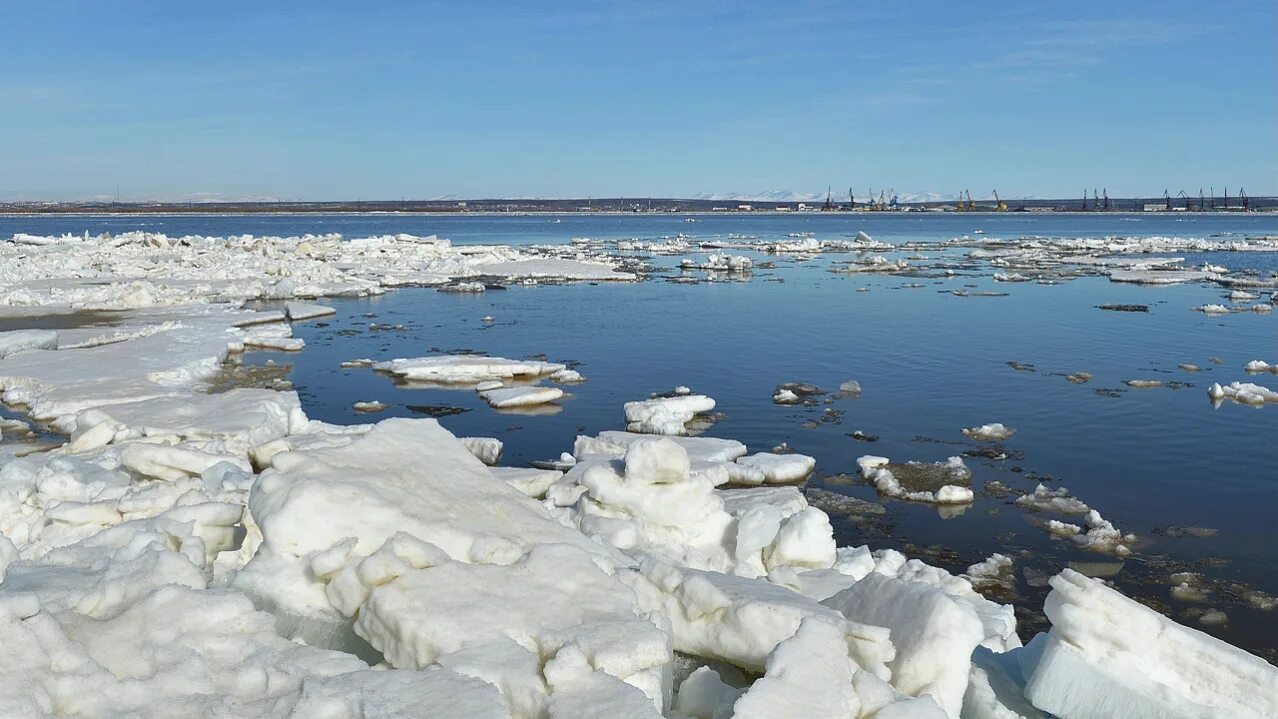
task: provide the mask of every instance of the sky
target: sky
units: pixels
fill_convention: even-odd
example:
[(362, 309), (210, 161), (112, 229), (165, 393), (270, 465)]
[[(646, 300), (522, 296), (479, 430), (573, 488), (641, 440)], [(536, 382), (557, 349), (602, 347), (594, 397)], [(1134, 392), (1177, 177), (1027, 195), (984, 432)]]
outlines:
[(1097, 186), (1115, 197), (1243, 187), (1252, 195), (1278, 194), (1278, 4), (1272, 0), (1077, 2), (680, 1), (616, 2), (178, 2), (0, 0), (0, 199), (25, 200), (243, 198), (314, 200), (450, 197), (682, 197), (775, 191), (804, 193), (889, 188), (908, 192), (1070, 198)]

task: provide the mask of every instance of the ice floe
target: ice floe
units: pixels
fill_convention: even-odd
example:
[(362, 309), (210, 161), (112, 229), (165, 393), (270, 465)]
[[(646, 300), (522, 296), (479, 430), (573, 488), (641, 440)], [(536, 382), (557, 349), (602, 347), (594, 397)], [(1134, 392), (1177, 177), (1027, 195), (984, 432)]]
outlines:
[(893, 465), (887, 457), (867, 455), (857, 459), (862, 477), (871, 482), (880, 493), (895, 498), (937, 504), (966, 504), (972, 502), (974, 495), (971, 488), (962, 484), (970, 480), (971, 473), (959, 456), (951, 457), (945, 462), (929, 464), (914, 462)]
[(513, 360), (504, 358), (469, 355), (448, 355), (416, 358), (396, 359), (373, 363), (372, 369), (389, 374), (403, 381), (445, 384), (474, 384), (485, 381), (502, 381), (514, 379), (533, 379), (567, 369), (561, 364), (532, 360)]
[(962, 434), (970, 438), (980, 441), (1000, 441), (1010, 438), (1016, 431), (1016, 430), (1001, 423), (991, 423), (988, 424), (972, 427), (962, 429)]

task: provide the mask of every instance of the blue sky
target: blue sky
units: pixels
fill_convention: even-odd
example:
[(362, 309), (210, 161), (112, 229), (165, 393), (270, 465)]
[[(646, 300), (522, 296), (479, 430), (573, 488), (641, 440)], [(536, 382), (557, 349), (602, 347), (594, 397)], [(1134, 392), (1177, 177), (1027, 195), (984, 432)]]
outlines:
[(75, 2), (6, 0), (0, 11), (0, 199), (75, 199), (119, 193), (125, 199), (256, 196), (295, 199), (539, 196), (686, 196), (709, 193), (892, 187), (907, 192), (1064, 196), (1103, 186), (1114, 196), (1242, 185), (1253, 195), (1278, 193), (1278, 3), (1268, 0), (1205, 2), (771, 2), (499, 3)]

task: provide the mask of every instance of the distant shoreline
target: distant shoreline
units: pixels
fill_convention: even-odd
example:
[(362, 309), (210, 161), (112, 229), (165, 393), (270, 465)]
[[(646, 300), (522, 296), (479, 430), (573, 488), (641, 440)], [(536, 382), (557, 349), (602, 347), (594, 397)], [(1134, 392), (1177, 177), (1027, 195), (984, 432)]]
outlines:
[[(1167, 198), (1109, 198), (1108, 209), (1091, 209), (1096, 200), (1075, 199), (1043, 199), (1006, 201), (1001, 211), (993, 200), (971, 202), (968, 209), (958, 209), (959, 201), (885, 204), (873, 208), (859, 201), (854, 204), (799, 201), (654, 198), (610, 198), (346, 201), (217, 202), (195, 203), (171, 202), (0, 202), (0, 216), (85, 216), (172, 215), (176, 216), (223, 215), (332, 215), (336, 214), (460, 216), (467, 215), (716, 215), (909, 214), (928, 212), (975, 214), (1057, 213), (1068, 214), (1155, 214), (1167, 212), (1201, 214), (1242, 213), (1241, 198), (1222, 198), (1180, 198), (1171, 200), (1172, 210), (1166, 210)], [(1278, 196), (1249, 197), (1250, 212), (1278, 212)], [(1213, 209), (1198, 209), (1210, 203)]]

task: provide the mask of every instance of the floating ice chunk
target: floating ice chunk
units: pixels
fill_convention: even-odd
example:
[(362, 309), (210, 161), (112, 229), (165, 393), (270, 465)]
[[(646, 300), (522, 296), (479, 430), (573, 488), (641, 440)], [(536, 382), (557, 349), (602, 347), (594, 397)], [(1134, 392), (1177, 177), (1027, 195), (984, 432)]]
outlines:
[(575, 384), (585, 382), (586, 378), (577, 371), (570, 369), (561, 369), (551, 374), (548, 378), (552, 381), (563, 384)]
[(860, 383), (854, 379), (841, 383), (839, 389), (843, 395), (859, 395), (862, 390)]
[(369, 367), (373, 366), (374, 362), (373, 359), (363, 358), (340, 362), (339, 366), (343, 368), (354, 368)]
[(961, 433), (970, 438), (980, 441), (999, 441), (1009, 439), (1016, 431), (1016, 430), (1001, 423), (991, 423), (975, 427), (963, 428)]
[(362, 413), (375, 413), (385, 411), (389, 406), (379, 401), (374, 400), (372, 401), (358, 401), (353, 403), (352, 407), (354, 411)]
[(48, 330), (18, 330), (12, 331), (0, 332), (0, 359), (21, 351), (33, 349), (56, 350), (58, 346), (58, 335), (56, 331)]
[(444, 292), (470, 294), (484, 293), (487, 288), (482, 282), (474, 281), (461, 281), (439, 287), (437, 291)]
[(1209, 397), (1216, 401), (1227, 398), (1236, 402), (1259, 407), (1267, 403), (1278, 402), (1278, 392), (1257, 384), (1239, 382), (1235, 381), (1223, 386), (1215, 382), (1208, 390)]
[(547, 404), (564, 397), (564, 390), (554, 387), (547, 387), (536, 386), (532, 387), (514, 387), (493, 389), (480, 392), (480, 397), (492, 407), (499, 409)]
[(1084, 503), (1070, 495), (1068, 489), (1061, 487), (1052, 490), (1040, 483), (1032, 493), (1017, 498), (1016, 504), (1023, 507), (1040, 511), (1054, 511), (1067, 514), (1087, 514), (1091, 509)]
[(770, 484), (781, 484), (799, 482), (809, 476), (815, 467), (816, 461), (813, 457), (794, 453), (786, 454), (758, 453), (736, 459), (737, 464), (758, 469), (763, 477), (763, 482)]
[(1112, 282), (1155, 285), (1167, 285), (1206, 280), (1211, 278), (1211, 273), (1203, 271), (1172, 269), (1157, 269), (1153, 270), (1114, 270), (1109, 273), (1109, 277)]
[(628, 431), (638, 433), (673, 435), (682, 435), (687, 433), (686, 425), (698, 414), (713, 411), (716, 402), (708, 396), (688, 394), (671, 397), (661, 397), (625, 403), (624, 408)]
[(1001, 282), (1026, 282), (1030, 280), (1030, 277), (1017, 273), (1008, 273), (996, 272), (993, 276), (993, 280)]
[(453, 355), (393, 360), (375, 363), (374, 369), (391, 374), (403, 380), (413, 382), (432, 382), (444, 384), (472, 384), (488, 380), (531, 379), (565, 369), (565, 365), (547, 362), (512, 360), (498, 357), (464, 356)]
[(283, 351), (299, 351), (305, 348), (305, 341), (291, 336), (291, 329), (286, 323), (276, 325), (256, 325), (247, 329), (243, 341), (243, 346), (250, 348)]
[(790, 389), (782, 388), (778, 388), (772, 398), (774, 403), (779, 404), (800, 404), (803, 400), (799, 395)]
[(1135, 719), (1206, 717), (1257, 718), (1278, 716), (1278, 669), (1254, 656), (1196, 630), (1184, 627), (1094, 580), (1068, 569), (1051, 580), (1052, 589), (1044, 609), (1053, 626), (1026, 686), (1025, 695), (1037, 708), (1063, 718), (1120, 717)]
[(1271, 364), (1261, 360), (1251, 360), (1245, 366), (1245, 371), (1249, 373), (1259, 373), (1266, 372), (1278, 374), (1278, 363)]
[(1013, 558), (999, 553), (994, 553), (983, 561), (969, 566), (963, 576), (976, 588), (1000, 588), (1009, 592), (1015, 590), (1015, 577), (1013, 573)]
[(284, 312), (289, 321), (301, 321), (324, 316), (335, 315), (337, 311), (333, 308), (315, 304), (311, 304), (299, 302), (286, 302)]
[(1237, 289), (1230, 292), (1228, 299), (1232, 302), (1250, 301), (1259, 299), (1259, 295), (1243, 290), (1237, 290)]
[(966, 504), (973, 501), (975, 495), (969, 487), (951, 483), (969, 481), (971, 473), (959, 456), (950, 457), (947, 461), (929, 464), (914, 462), (902, 464), (891, 464), (889, 458), (867, 455), (857, 460), (862, 477), (871, 482), (880, 493), (900, 499), (939, 504)]
[(1226, 306), (1218, 304), (1207, 304), (1195, 308), (1195, 310), (1209, 315), (1221, 315), (1230, 313), (1230, 308)]

